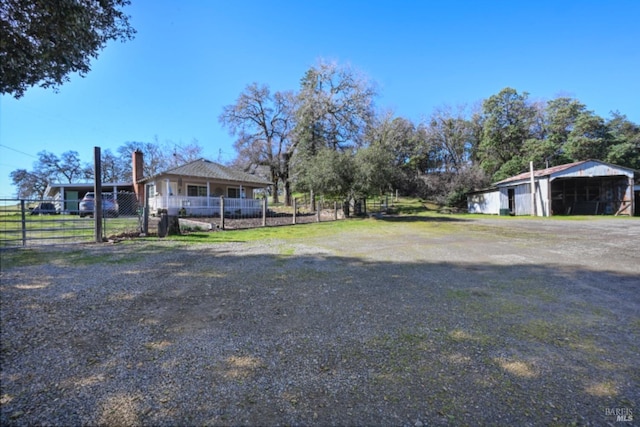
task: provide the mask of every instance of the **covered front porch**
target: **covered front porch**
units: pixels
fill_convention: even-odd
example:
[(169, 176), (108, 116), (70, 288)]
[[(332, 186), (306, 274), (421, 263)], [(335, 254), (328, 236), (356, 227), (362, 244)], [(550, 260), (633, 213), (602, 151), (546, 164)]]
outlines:
[(259, 199), (233, 198), (218, 196), (171, 196), (158, 195), (149, 198), (149, 207), (151, 215), (156, 215), (165, 210), (169, 215), (173, 215), (197, 217), (220, 217), (223, 209), (226, 217), (238, 216), (249, 217), (257, 216), (261, 215), (265, 199)]
[(265, 189), (257, 186), (242, 182), (212, 180), (190, 177), (175, 176), (171, 175), (163, 179), (149, 180), (144, 187), (147, 195), (147, 204), (150, 214), (155, 215), (165, 212), (170, 215), (193, 217), (220, 217), (223, 211), (225, 217), (249, 217), (261, 215), (265, 198), (260, 196), (265, 193)]

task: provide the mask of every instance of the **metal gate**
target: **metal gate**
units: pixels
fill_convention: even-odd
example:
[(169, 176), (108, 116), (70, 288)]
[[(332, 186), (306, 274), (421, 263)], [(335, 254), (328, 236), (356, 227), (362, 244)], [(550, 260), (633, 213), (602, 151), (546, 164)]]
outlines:
[[(35, 199), (0, 199), (0, 248), (55, 244), (89, 243), (96, 241), (96, 225), (93, 215), (93, 205), (82, 200), (67, 200), (63, 201)], [(103, 217), (100, 229), (103, 240), (111, 237), (130, 235), (139, 232), (141, 218), (134, 193), (122, 192), (117, 194), (112, 204), (103, 204)], [(109, 206), (109, 211), (104, 211), (105, 206)]]

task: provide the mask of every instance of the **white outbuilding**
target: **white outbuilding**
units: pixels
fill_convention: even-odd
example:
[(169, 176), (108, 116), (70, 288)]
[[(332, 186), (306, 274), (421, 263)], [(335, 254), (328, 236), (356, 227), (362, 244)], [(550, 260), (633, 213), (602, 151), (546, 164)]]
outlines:
[(634, 215), (636, 210), (634, 194), (634, 179), (638, 172), (628, 168), (610, 164), (596, 160), (587, 160), (523, 173), (498, 182), (489, 188), (472, 192), (467, 195), (468, 209), (469, 213), (548, 216), (555, 215)]

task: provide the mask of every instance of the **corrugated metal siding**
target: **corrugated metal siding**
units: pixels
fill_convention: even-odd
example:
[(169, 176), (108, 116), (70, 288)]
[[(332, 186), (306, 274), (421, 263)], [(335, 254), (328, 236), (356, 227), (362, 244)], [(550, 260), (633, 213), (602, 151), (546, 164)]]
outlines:
[(468, 212), (471, 213), (494, 214), (499, 214), (500, 204), (500, 192), (497, 190), (488, 192), (471, 194), (467, 197), (468, 205)]
[(509, 209), (508, 191), (507, 187), (502, 187), (504, 188), (500, 188), (500, 209)]
[(546, 179), (541, 179), (536, 182), (536, 216), (549, 216), (550, 209), (549, 204), (550, 195), (549, 178), (544, 178)]
[(530, 184), (528, 183), (526, 184), (522, 184), (515, 186), (515, 215), (531, 215), (532, 210), (531, 205), (531, 197)]
[(616, 176), (618, 175), (633, 178), (634, 174), (633, 171), (626, 168), (618, 167), (609, 164), (593, 161), (589, 161), (582, 164), (557, 173), (551, 173), (552, 178), (556, 178), (560, 177), (564, 178), (571, 177), (582, 177), (605, 176)]

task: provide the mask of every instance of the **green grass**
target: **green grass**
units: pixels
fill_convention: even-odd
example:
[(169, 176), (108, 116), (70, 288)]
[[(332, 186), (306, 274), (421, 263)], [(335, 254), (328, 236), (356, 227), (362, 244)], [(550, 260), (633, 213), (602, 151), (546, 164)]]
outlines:
[(248, 242), (260, 240), (285, 240), (313, 238), (332, 235), (352, 231), (360, 231), (367, 230), (374, 231), (384, 226), (383, 222), (367, 219), (359, 219), (348, 219), (350, 220), (303, 224), (291, 226), (266, 227), (251, 229), (193, 233), (177, 236), (169, 236), (166, 239), (182, 242), (199, 243)]
[(106, 254), (100, 251), (93, 251), (82, 248), (60, 251), (43, 249), (43, 247), (29, 248), (20, 248), (4, 249), (0, 251), (2, 269), (9, 268), (31, 266), (46, 264), (61, 266), (88, 266), (96, 264), (104, 264), (123, 265), (140, 262), (146, 257), (155, 253), (169, 251), (173, 248), (167, 247), (152, 245), (145, 245), (144, 249), (133, 254), (129, 252), (120, 253), (116, 252)]
[[(214, 232), (192, 232), (179, 236), (169, 236), (167, 239), (183, 242), (194, 243), (250, 242), (260, 240), (288, 240), (316, 238), (351, 232), (363, 232), (371, 234), (386, 234), (392, 231), (395, 226), (406, 226), (407, 223), (399, 223), (395, 220), (381, 220), (359, 217), (354, 217), (346, 220), (332, 221), (325, 222), (272, 227), (264, 227), (252, 229), (218, 231)], [(464, 215), (442, 215), (429, 210), (423, 201), (413, 198), (401, 198), (393, 203), (393, 212), (403, 217), (428, 220), (449, 220), (456, 217), (463, 219)]]
[[(27, 241), (44, 241), (48, 240), (61, 242), (68, 241), (92, 241), (94, 234), (94, 222), (92, 218), (80, 218), (76, 215), (26, 215), (24, 225), (24, 231)], [(4, 215), (0, 224), (0, 247), (21, 246), (21, 241), (23, 237), (23, 224), (21, 214)], [(105, 236), (110, 236), (133, 232), (139, 229), (138, 217), (119, 217), (117, 218), (107, 218), (103, 224), (103, 232)]]
[(110, 261), (103, 256), (89, 253), (81, 249), (70, 251), (66, 251), (63, 253), (55, 251), (45, 251), (37, 249), (17, 249), (13, 250), (7, 250), (2, 252), (2, 264), (3, 268), (19, 267), (46, 264), (69, 265), (88, 265), (102, 263)]

